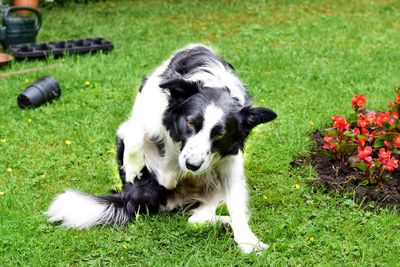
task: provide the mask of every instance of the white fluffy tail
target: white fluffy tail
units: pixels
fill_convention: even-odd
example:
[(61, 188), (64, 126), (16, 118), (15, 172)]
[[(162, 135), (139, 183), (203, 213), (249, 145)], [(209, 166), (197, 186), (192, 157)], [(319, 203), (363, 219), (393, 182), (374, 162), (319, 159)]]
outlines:
[(96, 196), (72, 190), (69, 190), (64, 193), (57, 196), (50, 206), (46, 214), (50, 222), (60, 222), (63, 227), (88, 228), (95, 225), (106, 225), (110, 224), (117, 225), (122, 225), (127, 223), (135, 216), (141, 212), (155, 213), (159, 211), (160, 206), (165, 206), (170, 192), (158, 183), (156, 176), (145, 167), (142, 170), (142, 174), (141, 178), (135, 180), (135, 184), (125, 183), (122, 191), (104, 196)]
[(62, 226), (70, 228), (88, 228), (95, 225), (99, 225), (112, 224), (119, 225), (127, 223), (130, 219), (128, 214), (118, 204), (119, 201), (113, 201), (110, 199), (93, 196), (88, 194), (72, 190), (69, 190), (64, 193), (57, 196), (50, 206), (46, 213), (50, 222), (62, 222)]

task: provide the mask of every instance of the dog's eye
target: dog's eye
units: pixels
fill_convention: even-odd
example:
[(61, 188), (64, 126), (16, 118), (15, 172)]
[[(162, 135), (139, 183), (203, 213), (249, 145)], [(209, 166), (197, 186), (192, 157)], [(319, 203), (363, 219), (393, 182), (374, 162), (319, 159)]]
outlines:
[(187, 127), (191, 129), (195, 129), (195, 125), (192, 121), (188, 121), (187, 123)]
[(224, 135), (221, 133), (219, 133), (212, 136), (213, 141), (214, 140), (218, 140), (222, 139)]

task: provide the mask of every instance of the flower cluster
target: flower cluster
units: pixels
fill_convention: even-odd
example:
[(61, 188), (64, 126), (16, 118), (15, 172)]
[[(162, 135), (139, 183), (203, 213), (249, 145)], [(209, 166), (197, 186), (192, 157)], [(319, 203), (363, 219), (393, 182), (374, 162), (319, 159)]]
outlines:
[(388, 103), (389, 110), (384, 112), (367, 111), (364, 107), (367, 101), (366, 97), (363, 95), (354, 96), (352, 100), (352, 108), (356, 112), (347, 118), (339, 115), (332, 116), (332, 127), (325, 130), (326, 134), (324, 138), (323, 149), (324, 154), (329, 156), (343, 164), (347, 164), (358, 169), (363, 172), (366, 180), (370, 183), (374, 183), (383, 184), (383, 179), (399, 168), (400, 150), (400, 122), (399, 118), (400, 106), (400, 91), (396, 94), (395, 101)]
[(357, 110), (355, 111), (362, 110), (363, 110), (364, 106), (366, 103), (366, 97), (363, 95), (358, 95), (354, 97), (353, 97), (352, 101), (352, 105), (353, 109)]

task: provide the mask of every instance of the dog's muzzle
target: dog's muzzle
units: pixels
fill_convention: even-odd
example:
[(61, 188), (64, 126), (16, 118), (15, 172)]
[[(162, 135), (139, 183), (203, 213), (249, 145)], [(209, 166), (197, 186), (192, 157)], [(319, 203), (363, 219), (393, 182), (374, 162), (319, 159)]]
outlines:
[(187, 169), (194, 172), (198, 170), (199, 168), (200, 170), (200, 168), (204, 162), (204, 160), (200, 162), (196, 163), (192, 163), (188, 160), (186, 160), (185, 164)]

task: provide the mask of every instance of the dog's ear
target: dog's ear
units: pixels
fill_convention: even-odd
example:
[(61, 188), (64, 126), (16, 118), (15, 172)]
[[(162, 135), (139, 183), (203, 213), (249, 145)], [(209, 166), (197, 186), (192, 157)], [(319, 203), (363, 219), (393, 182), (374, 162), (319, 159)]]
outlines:
[(203, 83), (199, 81), (188, 81), (181, 78), (173, 78), (162, 82), (159, 86), (162, 88), (167, 89), (170, 93), (171, 97), (175, 99), (182, 100), (184, 100), (195, 94), (199, 92), (199, 91), (202, 87)]
[(268, 122), (274, 120), (277, 116), (277, 114), (273, 111), (267, 108), (259, 107), (245, 106), (240, 112), (241, 115), (243, 119), (242, 123), (243, 122), (244, 126), (250, 130), (257, 126), (257, 125)]

